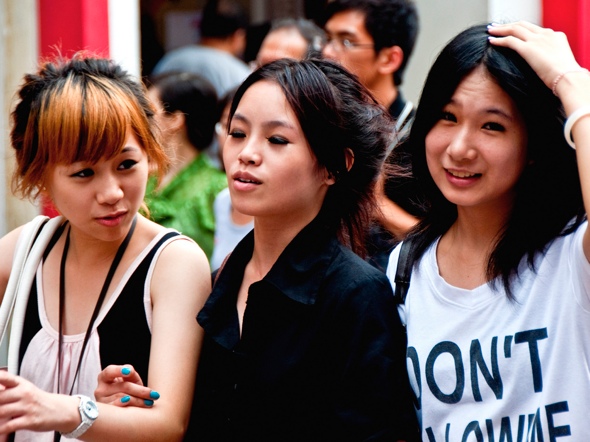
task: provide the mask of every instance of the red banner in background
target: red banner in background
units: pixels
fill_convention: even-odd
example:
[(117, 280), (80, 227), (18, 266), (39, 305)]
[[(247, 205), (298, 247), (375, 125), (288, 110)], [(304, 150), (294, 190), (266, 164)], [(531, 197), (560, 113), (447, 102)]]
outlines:
[(543, 26), (566, 33), (569, 42), (579, 63), (586, 68), (590, 68), (590, 0), (543, 0)]
[[(103, 57), (109, 57), (109, 25), (108, 0), (38, 0), (39, 57), (42, 59), (54, 56), (60, 53), (65, 56), (70, 55), (77, 51), (86, 50)], [(59, 215), (49, 200), (43, 198), (41, 212), (49, 217)]]

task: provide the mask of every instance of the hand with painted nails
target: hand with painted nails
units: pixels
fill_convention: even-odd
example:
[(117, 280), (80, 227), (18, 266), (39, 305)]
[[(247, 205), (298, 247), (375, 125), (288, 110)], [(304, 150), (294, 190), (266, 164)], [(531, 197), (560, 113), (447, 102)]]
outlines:
[(94, 393), (95, 397), (98, 402), (124, 407), (131, 406), (149, 408), (153, 406), (155, 401), (160, 398), (160, 394), (144, 385), (140, 376), (131, 365), (110, 365), (101, 372), (98, 377), (98, 385)]

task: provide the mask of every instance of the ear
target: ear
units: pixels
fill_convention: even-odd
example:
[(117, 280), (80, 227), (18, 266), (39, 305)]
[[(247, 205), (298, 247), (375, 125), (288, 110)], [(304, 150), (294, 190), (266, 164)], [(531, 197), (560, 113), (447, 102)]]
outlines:
[(173, 131), (177, 131), (185, 127), (186, 118), (185, 114), (179, 111), (176, 111), (172, 113), (167, 115), (168, 120), (169, 118), (168, 125), (169, 129)]
[(347, 171), (350, 171), (354, 163), (354, 153), (351, 148), (346, 148), (344, 153), (345, 155), (345, 162)]
[(377, 69), (380, 74), (385, 75), (392, 74), (396, 72), (400, 67), (403, 61), (404, 57), (403, 50), (398, 46), (394, 46), (390, 47), (382, 48), (379, 52), (377, 56)]
[(336, 180), (336, 179), (335, 175), (330, 172), (326, 169), (324, 169), (325, 177), (324, 176), (325, 183), (329, 186), (335, 184)]
[[(345, 158), (345, 165), (347, 172), (350, 171), (354, 163), (354, 152), (350, 148), (346, 148), (344, 152)], [(332, 185), (336, 182), (339, 177), (340, 171), (337, 171), (335, 175), (325, 170), (326, 176), (325, 178), (328, 185)]]
[(241, 56), (245, 50), (246, 46), (247, 36), (245, 29), (237, 29), (230, 37), (230, 44), (233, 55), (237, 56)]

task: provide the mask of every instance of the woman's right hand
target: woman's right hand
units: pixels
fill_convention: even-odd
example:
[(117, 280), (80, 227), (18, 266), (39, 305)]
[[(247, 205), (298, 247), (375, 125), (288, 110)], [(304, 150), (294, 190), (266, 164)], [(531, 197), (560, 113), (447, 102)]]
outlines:
[(152, 390), (144, 385), (141, 378), (131, 365), (109, 365), (98, 375), (98, 385), (94, 393), (96, 400), (102, 403), (123, 407), (131, 406), (147, 408), (151, 408), (160, 396), (158, 392)]

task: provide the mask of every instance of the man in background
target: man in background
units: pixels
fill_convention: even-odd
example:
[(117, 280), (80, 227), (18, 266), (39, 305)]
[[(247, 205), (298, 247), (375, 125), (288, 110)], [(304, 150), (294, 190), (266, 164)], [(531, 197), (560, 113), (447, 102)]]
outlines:
[[(372, 92), (377, 101), (385, 107), (396, 121), (397, 140), (402, 140), (408, 132), (415, 113), (413, 103), (405, 100), (399, 88), (402, 83), (404, 72), (416, 42), (419, 26), (417, 8), (412, 0), (334, 0), (327, 5), (324, 23), (327, 39), (323, 52), (324, 57), (335, 60), (357, 76), (361, 82)], [(378, 223), (372, 230), (368, 246), (369, 262), (384, 272), (390, 251), (406, 232), (414, 226), (422, 214), (416, 184), (412, 178), (393, 183), (383, 179), (378, 183), (377, 198), (380, 209), (376, 215)], [(403, 162), (411, 158), (404, 151), (403, 143), (389, 155), (388, 161)]]
[(263, 40), (256, 57), (254, 68), (278, 59), (283, 58), (301, 59), (321, 57), (321, 52), (326, 41), (325, 32), (312, 21), (304, 18), (285, 18), (274, 21), (269, 31)]
[(324, 27), (328, 37), (328, 43), (324, 46), (323, 55), (327, 58), (336, 60), (351, 72), (357, 75), (359, 79), (373, 94), (378, 101), (389, 110), (392, 116), (397, 120), (400, 128), (410, 122), (413, 111), (413, 104), (404, 100), (399, 88), (402, 83), (404, 71), (413, 50), (418, 32), (418, 13), (412, 0), (334, 0), (327, 5), (326, 16)]
[(158, 75), (164, 72), (175, 71), (183, 71), (195, 73), (204, 77), (212, 83), (219, 97), (240, 84), (251, 71), (246, 64), (240, 59), (246, 46), (246, 30), (248, 23), (247, 15), (242, 6), (233, 0), (210, 0), (204, 7), (200, 24), (200, 43), (184, 46), (169, 52), (158, 62), (153, 71), (153, 75)]

